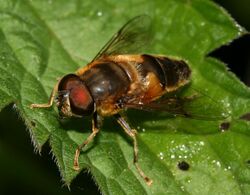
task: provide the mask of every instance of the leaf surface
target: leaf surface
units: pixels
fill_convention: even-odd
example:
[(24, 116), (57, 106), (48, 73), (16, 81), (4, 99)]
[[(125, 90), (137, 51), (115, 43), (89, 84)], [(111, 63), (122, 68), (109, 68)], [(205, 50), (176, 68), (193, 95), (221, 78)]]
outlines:
[[(17, 109), (30, 131), (31, 137), (35, 147), (40, 150), (42, 146), (48, 139), (63, 179), (68, 185), (75, 178), (78, 173), (72, 169), (75, 150), (78, 144), (82, 143), (90, 133), (91, 126), (89, 118), (60, 121), (55, 106), (51, 109), (30, 109), (29, 104), (47, 102), (50, 93), (58, 78), (66, 74), (75, 72), (79, 68), (88, 63), (116, 31), (132, 17), (146, 13), (152, 17), (155, 36), (154, 42), (147, 52), (172, 56), (186, 60), (192, 69), (192, 87), (203, 90), (207, 94), (229, 110), (231, 114), (230, 125), (229, 129), (222, 133), (219, 128), (221, 121), (204, 121), (181, 118), (169, 118), (161, 114), (153, 114), (141, 112), (128, 111), (128, 117), (139, 132), (139, 162), (142, 168), (154, 181), (152, 186), (148, 187), (138, 174), (133, 164), (133, 152), (132, 143), (112, 118), (106, 120), (101, 132), (96, 138), (82, 153), (80, 157), (80, 167), (90, 169), (101, 191), (105, 194), (245, 194), (250, 191), (250, 171), (249, 166), (250, 152), (249, 131), (250, 127), (249, 122), (237, 119), (244, 114), (250, 112), (250, 90), (246, 87), (218, 61), (206, 56), (209, 52), (243, 34), (244, 30), (221, 8), (209, 0), (163, 0), (149, 1), (143, 0), (119, 2), (112, 0), (94, 2), (89, 0), (81, 1), (53, 1), (33, 0), (27, 1), (10, 0), (0, 2), (0, 68), (1, 72), (0, 83), (0, 109), (13, 101)], [(185, 162), (189, 164), (189, 168), (186, 172), (178, 167), (179, 162)]]

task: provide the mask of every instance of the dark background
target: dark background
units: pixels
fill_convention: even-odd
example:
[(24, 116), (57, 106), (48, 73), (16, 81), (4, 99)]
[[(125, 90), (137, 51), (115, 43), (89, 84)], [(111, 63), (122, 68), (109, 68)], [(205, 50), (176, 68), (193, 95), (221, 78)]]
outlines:
[[(0, 112), (0, 194), (12, 194), (16, 193), (31, 194), (98, 194), (97, 187), (91, 178), (91, 175), (84, 173), (80, 175), (76, 178), (71, 186), (71, 190), (70, 192), (66, 186), (63, 186), (58, 169), (53, 161), (48, 144), (45, 145), (41, 154), (39, 155), (35, 153), (27, 130), (23, 123), (15, 112), (12, 104)], [(234, 41), (229, 45), (221, 47), (209, 55), (223, 60), (236, 75), (250, 87), (250, 35), (246, 35)], [(250, 9), (250, 4), (249, 0), (243, 0), (239, 1), (233, 0), (216, 0), (216, 2), (224, 7), (240, 25), (249, 31), (250, 29), (250, 21), (249, 17)]]
[[(238, 39), (233, 41), (229, 46), (224, 46), (217, 50), (211, 53), (210, 55), (219, 59), (226, 63), (231, 70), (232, 71), (247, 85), (250, 86), (250, 35), (248, 34)], [(233, 0), (213, 0), (224, 7), (232, 16), (236, 21), (248, 31), (250, 31), (250, 1), (248, 0), (243, 0), (239, 1)]]

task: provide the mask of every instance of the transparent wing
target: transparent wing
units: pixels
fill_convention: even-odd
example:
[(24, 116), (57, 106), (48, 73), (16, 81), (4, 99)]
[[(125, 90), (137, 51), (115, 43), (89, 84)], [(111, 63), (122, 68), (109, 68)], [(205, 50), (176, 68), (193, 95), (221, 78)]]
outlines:
[(196, 119), (203, 120), (223, 120), (229, 117), (230, 115), (228, 110), (223, 105), (204, 94), (199, 93), (199, 94), (196, 93), (195, 95), (187, 97), (169, 97), (160, 99), (160, 100), (143, 105), (139, 104), (134, 104), (132, 103), (126, 104), (126, 107), (129, 108), (144, 110), (149, 111), (160, 111), (165, 112), (170, 115), (173, 116), (178, 116)]
[(95, 57), (92, 61), (107, 55), (126, 54), (131, 54), (135, 53), (138, 54), (142, 52), (146, 45), (148, 45), (150, 41), (151, 37), (151, 18), (147, 15), (141, 15), (135, 17), (130, 20), (111, 38)]

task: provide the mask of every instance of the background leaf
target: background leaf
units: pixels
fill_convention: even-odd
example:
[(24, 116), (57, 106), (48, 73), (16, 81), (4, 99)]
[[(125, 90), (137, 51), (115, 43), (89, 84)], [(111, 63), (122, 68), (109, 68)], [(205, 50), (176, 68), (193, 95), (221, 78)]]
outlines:
[[(124, 134), (119, 126), (111, 118), (106, 120), (101, 132), (82, 154), (80, 160), (80, 165), (90, 170), (103, 193), (108, 194), (114, 193), (119, 194), (179, 194), (183, 193), (198, 194), (235, 194), (246, 193), (250, 191), (250, 172), (248, 163), (250, 158), (249, 141), (249, 122), (237, 120), (241, 116), (249, 111), (249, 103), (250, 91), (236, 79), (234, 75), (226, 71), (224, 65), (216, 60), (206, 57), (209, 52), (223, 44), (227, 43), (244, 32), (229, 16), (226, 12), (210, 1), (194, 0), (190, 1), (182, 0), (175, 1), (167, 0), (148, 1), (144, 0), (118, 2), (110, 0), (98, 2), (86, 1), (20, 1), (14, 0), (0, 2), (0, 54), (1, 82), (0, 109), (11, 102), (15, 102), (15, 106), (30, 131), (35, 147), (40, 151), (43, 144), (48, 140), (64, 181), (68, 184), (79, 174), (72, 169), (73, 159), (76, 146), (82, 142), (90, 133), (90, 119), (75, 119), (59, 122), (56, 109), (44, 110), (29, 110), (29, 104), (36, 102), (46, 102), (57, 78), (74, 71), (88, 62), (117, 30), (129, 19), (137, 15), (146, 13), (153, 18), (155, 37), (153, 46), (147, 52), (178, 57), (187, 61), (193, 70), (192, 87), (200, 89), (227, 108), (232, 114), (229, 130), (223, 133), (219, 130), (220, 122), (197, 121), (180, 118), (169, 118), (160, 114), (156, 116), (148, 113), (129, 112), (128, 116), (133, 124), (140, 132), (138, 137), (140, 153), (139, 162), (147, 174), (154, 180), (154, 184), (149, 188), (139, 176), (132, 162), (133, 157), (131, 141)], [(186, 161), (190, 166), (189, 171), (183, 171), (178, 168), (178, 163)], [(138, 121), (132, 118), (141, 118)]]

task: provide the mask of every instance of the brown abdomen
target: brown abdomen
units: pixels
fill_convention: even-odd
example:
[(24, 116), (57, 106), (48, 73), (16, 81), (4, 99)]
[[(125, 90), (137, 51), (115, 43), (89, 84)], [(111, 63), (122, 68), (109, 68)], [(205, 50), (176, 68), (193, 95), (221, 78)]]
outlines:
[(172, 59), (162, 56), (142, 55), (143, 59), (143, 62), (140, 68), (141, 73), (143, 77), (147, 80), (148, 85), (148, 89), (145, 93), (144, 98), (145, 102), (146, 100), (150, 101), (159, 97), (163, 95), (164, 93), (174, 91), (178, 89), (180, 87), (188, 83), (190, 78), (191, 72), (190, 68), (189, 67), (184, 61), (180, 60), (176, 60)]
[(188, 82), (191, 74), (191, 71), (189, 67), (184, 61), (180, 60), (176, 60), (165, 57), (159, 56), (143, 55), (144, 61), (142, 66), (143, 74), (148, 74), (148, 72), (153, 72), (160, 81), (163, 87), (167, 89), (176, 88), (185, 84)]

